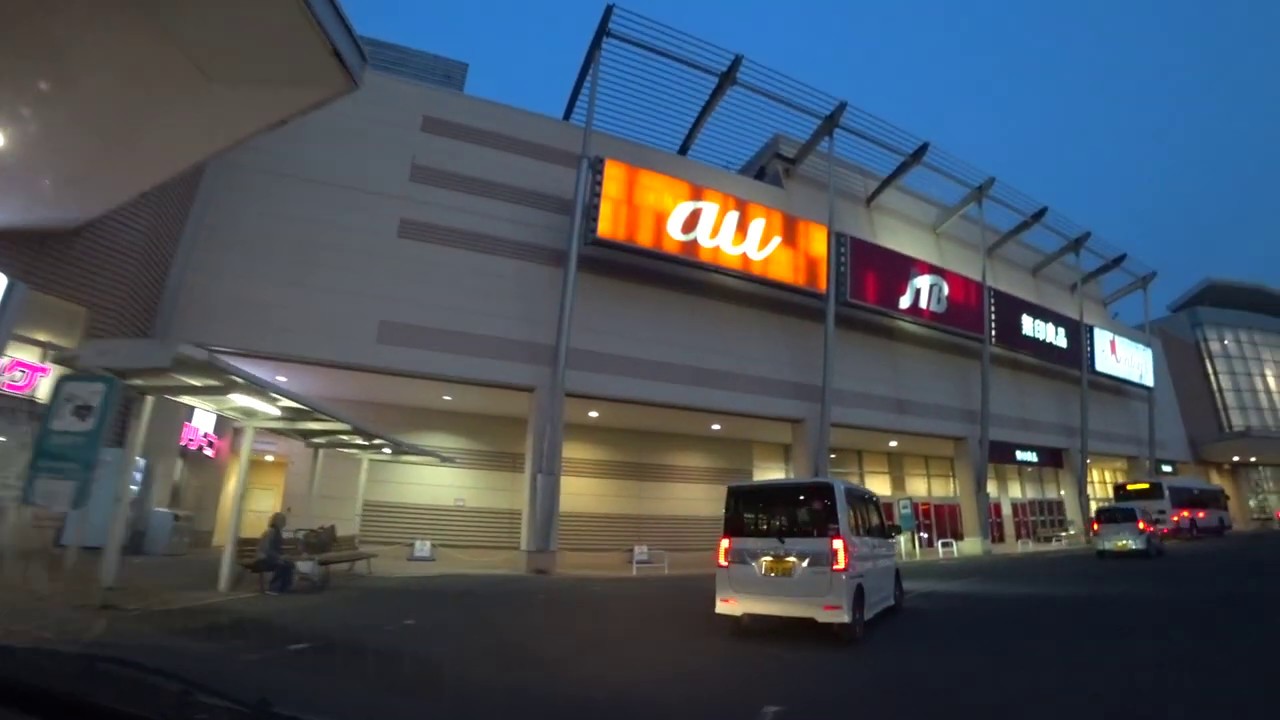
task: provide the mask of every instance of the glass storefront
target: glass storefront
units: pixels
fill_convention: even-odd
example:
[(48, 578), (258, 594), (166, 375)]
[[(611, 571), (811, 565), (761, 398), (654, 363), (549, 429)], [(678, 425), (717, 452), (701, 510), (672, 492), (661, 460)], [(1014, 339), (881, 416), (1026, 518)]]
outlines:
[(937, 457), (837, 449), (832, 460), (831, 475), (860, 484), (881, 497), (883, 510), (887, 521), (895, 523), (897, 514), (895, 498), (911, 497), (922, 548), (933, 547), (938, 539), (964, 540), (964, 536), (953, 459), (949, 457)]
[(1128, 461), (1122, 459), (1094, 457), (1089, 460), (1088, 485), (1089, 514), (1093, 514), (1097, 507), (1112, 503), (1114, 496), (1114, 487), (1116, 483), (1129, 481)]
[(1276, 517), (1275, 513), (1280, 509), (1280, 466), (1249, 466), (1237, 468), (1237, 487), (1246, 494), (1246, 500), (1251, 520), (1269, 520)]

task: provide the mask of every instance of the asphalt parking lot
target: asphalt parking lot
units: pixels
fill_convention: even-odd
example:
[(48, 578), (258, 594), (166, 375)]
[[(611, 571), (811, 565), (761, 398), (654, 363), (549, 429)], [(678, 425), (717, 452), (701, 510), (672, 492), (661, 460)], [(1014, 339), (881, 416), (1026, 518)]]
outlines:
[(115, 618), (96, 643), (98, 649), (127, 654), (193, 674), (243, 696), (263, 693), (284, 707), (327, 718), (470, 718), (533, 713), (537, 717), (683, 718), (842, 718), (866, 716), (1117, 717), (1270, 716), (1280, 699), (1272, 681), (1280, 638), (1280, 532), (1173, 544), (1165, 558), (1096, 560), (1091, 553), (1070, 552), (912, 564), (905, 569), (908, 611), (872, 623), (864, 643), (843, 647), (815, 625), (783, 624), (735, 637), (711, 614), (713, 581), (710, 575), (605, 579), (521, 576), (444, 576), (431, 578), (338, 580), (327, 593), (251, 598), (190, 608)]

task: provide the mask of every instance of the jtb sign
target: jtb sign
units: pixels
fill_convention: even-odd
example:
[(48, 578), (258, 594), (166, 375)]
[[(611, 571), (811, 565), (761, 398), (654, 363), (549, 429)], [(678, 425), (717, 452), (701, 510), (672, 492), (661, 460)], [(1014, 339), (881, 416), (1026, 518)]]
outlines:
[(879, 245), (855, 238), (848, 238), (847, 301), (880, 309), (924, 324), (946, 328), (977, 336), (984, 334), (987, 323), (983, 317), (982, 284), (974, 280)]

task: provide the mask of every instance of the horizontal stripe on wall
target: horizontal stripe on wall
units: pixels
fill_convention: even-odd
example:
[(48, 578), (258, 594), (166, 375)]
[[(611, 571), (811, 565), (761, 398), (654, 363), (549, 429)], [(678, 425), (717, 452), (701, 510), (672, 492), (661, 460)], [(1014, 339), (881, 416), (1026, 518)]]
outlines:
[(364, 504), (359, 526), (360, 542), (371, 544), (402, 544), (423, 538), (444, 547), (499, 549), (519, 549), (521, 512), (513, 509), (443, 506), (368, 501)]
[[(653, 360), (578, 348), (570, 349), (568, 364), (570, 370), (680, 385), (806, 402), (816, 402), (820, 395), (820, 385), (760, 376), (738, 371), (719, 370), (667, 361)], [(392, 321), (380, 321), (375, 341), (382, 345), (486, 359), (537, 365), (549, 365), (554, 348), (549, 344)], [(838, 406), (892, 414), (901, 414), (975, 425), (980, 421), (977, 410), (846, 389), (835, 389), (831, 395)], [(1076, 433), (1075, 426), (993, 412), (991, 418), (992, 428), (1025, 431), (1070, 437)], [(1093, 430), (1090, 437), (1138, 446), (1146, 444), (1145, 434)]]
[(572, 168), (576, 167), (579, 157), (578, 153), (494, 131), (487, 130), (429, 115), (423, 115), (420, 130), (425, 133), (532, 159), (550, 164)]
[(479, 232), (417, 220), (401, 219), (397, 231), (397, 238), (462, 250), (470, 251), (558, 268), (563, 264), (564, 251), (523, 242), (514, 241)]
[(635, 545), (647, 545), (652, 549), (675, 551), (703, 550), (712, 553), (722, 530), (722, 519), (720, 515), (708, 516), (656, 516), (592, 513), (561, 513), (558, 536), (558, 549), (572, 551), (618, 551), (629, 550)]
[(432, 446), (430, 449), (440, 452), (450, 458), (450, 462), (437, 466), (445, 469), (466, 470), (478, 470), (517, 473), (523, 473), (525, 462), (523, 453), (439, 446)]
[(752, 468), (723, 468), (591, 459), (565, 457), (562, 462), (562, 476), (634, 481), (667, 482), (720, 485), (752, 478)]
[(567, 217), (573, 209), (573, 199), (501, 182), (485, 179), (413, 162), (410, 168), (409, 180), (414, 183), (518, 205)]

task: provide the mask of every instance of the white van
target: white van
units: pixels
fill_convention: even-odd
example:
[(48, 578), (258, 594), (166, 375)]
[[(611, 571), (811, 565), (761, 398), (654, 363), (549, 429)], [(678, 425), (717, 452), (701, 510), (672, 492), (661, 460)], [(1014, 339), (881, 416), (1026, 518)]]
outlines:
[(734, 483), (728, 486), (724, 515), (724, 529), (717, 551), (715, 612), (743, 625), (753, 616), (805, 618), (832, 625), (843, 640), (861, 639), (867, 619), (887, 610), (902, 608), (904, 599), (902, 580), (896, 563), (896, 538), (901, 529), (885, 522), (878, 498), (862, 487), (839, 479), (782, 479)]

